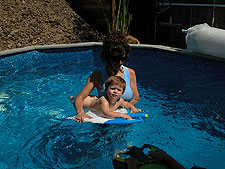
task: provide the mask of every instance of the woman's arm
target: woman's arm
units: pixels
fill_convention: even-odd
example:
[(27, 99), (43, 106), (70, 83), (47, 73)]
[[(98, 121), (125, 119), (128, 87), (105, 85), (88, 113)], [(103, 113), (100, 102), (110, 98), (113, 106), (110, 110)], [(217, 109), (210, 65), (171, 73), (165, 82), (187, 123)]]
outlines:
[(138, 113), (139, 111), (134, 105), (129, 102), (127, 102), (123, 100), (121, 101), (121, 105), (119, 106), (127, 108), (131, 110), (131, 113)]
[(133, 105), (134, 105), (140, 100), (139, 95), (139, 94), (136, 81), (136, 75), (134, 70), (130, 68), (128, 68), (130, 77), (130, 85), (133, 92), (133, 97), (131, 101), (129, 102)]
[(92, 118), (89, 115), (85, 114), (84, 110), (83, 109), (84, 103), (84, 99), (93, 91), (94, 87), (95, 87), (100, 83), (101, 75), (99, 71), (94, 71), (88, 78), (84, 87), (81, 91), (77, 96), (75, 100), (74, 104), (77, 114), (76, 119), (74, 119), (78, 122), (82, 122), (83, 123), (85, 118)]

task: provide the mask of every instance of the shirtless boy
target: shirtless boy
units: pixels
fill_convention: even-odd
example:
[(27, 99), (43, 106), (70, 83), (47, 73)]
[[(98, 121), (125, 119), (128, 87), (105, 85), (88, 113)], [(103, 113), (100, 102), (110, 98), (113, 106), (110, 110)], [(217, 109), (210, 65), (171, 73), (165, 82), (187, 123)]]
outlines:
[(120, 107), (124, 107), (132, 110), (130, 111), (137, 114), (139, 111), (135, 106), (128, 102), (124, 101), (121, 97), (122, 96), (126, 86), (126, 83), (124, 79), (118, 76), (111, 76), (106, 80), (105, 87), (106, 94), (104, 95), (99, 98), (95, 96), (89, 96), (85, 98), (84, 102), (84, 106), (89, 108), (92, 109), (103, 112), (106, 118), (111, 118), (120, 117), (126, 119), (132, 119), (130, 116), (125, 113), (123, 113), (115, 112), (116, 109)]

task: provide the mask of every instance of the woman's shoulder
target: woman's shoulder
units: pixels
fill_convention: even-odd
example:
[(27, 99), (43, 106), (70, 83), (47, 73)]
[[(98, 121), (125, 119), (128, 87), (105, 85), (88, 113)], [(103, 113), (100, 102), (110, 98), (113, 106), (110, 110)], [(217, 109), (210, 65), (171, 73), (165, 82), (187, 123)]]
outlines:
[(101, 76), (101, 71), (99, 70), (95, 70), (91, 73), (90, 77), (96, 77)]
[(102, 75), (100, 70), (95, 70), (95, 72), (94, 70), (90, 76), (90, 82), (93, 82), (96, 86), (98, 88), (102, 88), (100, 86), (102, 85), (103, 81)]
[(103, 79), (104, 73), (104, 69), (105, 71), (104, 67), (99, 67), (98, 69), (94, 70), (90, 76), (91, 78), (98, 79), (99, 78)]
[(134, 69), (130, 68), (128, 68), (129, 73), (135, 73)]
[(131, 78), (135, 78), (136, 76), (135, 72), (132, 68), (128, 68), (129, 74)]
[(130, 73), (134, 73), (135, 75), (135, 71), (131, 68), (123, 65), (123, 68), (127, 69), (129, 72)]

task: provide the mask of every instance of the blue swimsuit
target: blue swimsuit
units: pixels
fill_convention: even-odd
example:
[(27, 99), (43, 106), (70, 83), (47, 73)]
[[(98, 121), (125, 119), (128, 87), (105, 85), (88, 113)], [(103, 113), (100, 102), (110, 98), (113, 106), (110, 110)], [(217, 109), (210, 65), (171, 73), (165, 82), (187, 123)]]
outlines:
[[(132, 100), (133, 96), (133, 92), (130, 86), (130, 77), (129, 73), (128, 68), (122, 65), (122, 66), (124, 73), (124, 79), (126, 83), (126, 87), (122, 97), (120, 98), (122, 98), (126, 101), (128, 101)], [(104, 68), (100, 70), (102, 75), (103, 80), (104, 82), (101, 89), (97, 91), (99, 92), (98, 93), (99, 97), (105, 94), (105, 82), (108, 77), (108, 76)]]

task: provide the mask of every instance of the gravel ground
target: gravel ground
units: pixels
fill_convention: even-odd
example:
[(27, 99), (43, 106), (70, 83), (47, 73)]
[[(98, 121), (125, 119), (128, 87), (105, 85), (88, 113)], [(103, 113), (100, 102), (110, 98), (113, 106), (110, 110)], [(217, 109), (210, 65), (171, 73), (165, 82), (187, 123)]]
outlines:
[(85, 42), (98, 42), (103, 40), (104, 36), (103, 34), (97, 31), (92, 28), (78, 15), (75, 12), (65, 0), (0, 0), (1, 5), (0, 6), (0, 51), (8, 49), (12, 49), (19, 48), (27, 46), (36, 45), (66, 44), (70, 43)]

